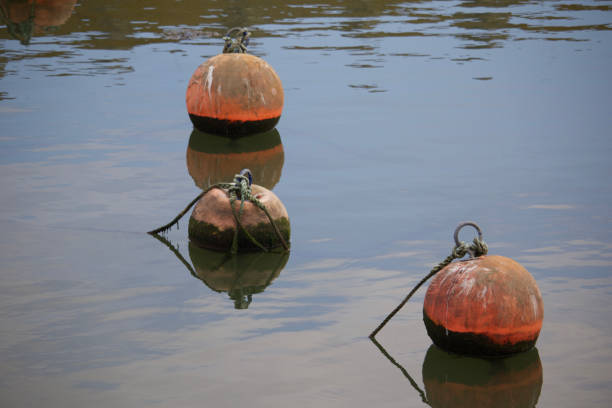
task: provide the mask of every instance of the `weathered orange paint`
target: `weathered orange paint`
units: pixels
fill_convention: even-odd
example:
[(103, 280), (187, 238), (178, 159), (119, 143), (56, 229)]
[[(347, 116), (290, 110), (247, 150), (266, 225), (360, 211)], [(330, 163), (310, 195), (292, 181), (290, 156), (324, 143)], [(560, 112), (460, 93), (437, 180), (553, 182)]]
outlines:
[(192, 115), (226, 121), (239, 122), (259, 121), (279, 118), (282, 112), (284, 97), (281, 81), (271, 66), (262, 59), (250, 54), (228, 53), (214, 56), (203, 63), (196, 69), (189, 82), (186, 94), (187, 111)]
[[(437, 274), (428, 289), (425, 297), (423, 313), (428, 327), (428, 333), (434, 342), (441, 347), (461, 352), (464, 345), (455, 339), (464, 335), (472, 336), (468, 339), (471, 354), (475, 351), (474, 344), (482, 341), (483, 354), (500, 354), (519, 351), (532, 347), (536, 340), (542, 327), (543, 315), (543, 304), (541, 294), (535, 280), (527, 270), (514, 260), (502, 256), (490, 255), (450, 264)], [(430, 330), (431, 323), (443, 329)]]

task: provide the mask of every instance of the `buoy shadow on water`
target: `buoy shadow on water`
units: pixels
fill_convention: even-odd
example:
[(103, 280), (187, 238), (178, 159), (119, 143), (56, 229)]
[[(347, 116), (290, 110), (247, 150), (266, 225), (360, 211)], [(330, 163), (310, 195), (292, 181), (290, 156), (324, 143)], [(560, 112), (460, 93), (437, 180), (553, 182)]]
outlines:
[(188, 248), (191, 263), (184, 258), (179, 249), (163, 236), (155, 234), (154, 237), (170, 249), (193, 277), (201, 281), (211, 290), (218, 293), (226, 293), (234, 302), (235, 309), (247, 309), (252, 301), (252, 296), (263, 292), (280, 274), (286, 265), (290, 256), (290, 252), (273, 252), (269, 253), (259, 252), (232, 254), (208, 250), (189, 243)]
[(203, 282), (207, 287), (216, 292), (225, 293), (233, 300), (235, 309), (247, 309), (252, 300), (252, 295), (262, 293), (279, 275), (287, 263), (289, 256), (289, 252), (277, 253), (266, 253), (262, 252), (252, 253), (243, 253), (232, 255), (204, 249), (189, 243), (189, 255), (194, 268), (194, 276)]
[(430, 406), (438, 408), (447, 407), (494, 407), (498, 408), (511, 407), (535, 407), (539, 398), (543, 382), (543, 369), (537, 348), (533, 348), (525, 352), (502, 358), (483, 358), (464, 356), (445, 351), (432, 344), (428, 350), (423, 363), (422, 374), (427, 400)]
[(10, 36), (25, 45), (29, 44), (32, 35), (51, 31), (64, 24), (71, 16), (78, 0), (0, 0), (0, 23), (4, 23)]
[(217, 183), (230, 180), (243, 169), (248, 168), (257, 184), (271, 190), (280, 180), (284, 163), (284, 151), (279, 131), (275, 128), (268, 131), (234, 139), (204, 132), (194, 129), (190, 136), (186, 154), (186, 163), (188, 171), (195, 184), (203, 190)]
[(427, 351), (422, 366), (422, 380), (425, 392), (402, 365), (396, 361), (376, 339), (371, 337), (370, 339), (390, 362), (399, 369), (418, 394), (422, 402), (434, 408), (471, 408), (535, 407), (538, 401), (543, 383), (543, 369), (537, 348), (533, 348), (525, 352), (503, 357), (489, 358), (466, 356), (446, 351), (432, 344)]

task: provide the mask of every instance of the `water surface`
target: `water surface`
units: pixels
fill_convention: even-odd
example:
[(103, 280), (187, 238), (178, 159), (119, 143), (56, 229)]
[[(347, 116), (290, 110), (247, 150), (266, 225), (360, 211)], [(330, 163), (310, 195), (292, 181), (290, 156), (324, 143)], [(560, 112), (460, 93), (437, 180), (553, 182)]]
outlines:
[[(611, 377), (612, 199), (610, 130), (612, 126), (612, 1), (291, 1), (206, 1), (90, 2), (62, 1), (53, 19), (34, 15), (29, 27), (15, 16), (30, 16), (20, 2), (0, 1), (6, 19), (0, 29), (0, 193), (0, 329), (0, 402), (2, 406), (218, 406), (377, 407), (491, 404), (494, 395), (518, 395), (521, 406), (609, 406)], [(377, 337), (382, 350), (366, 337), (431, 267), (449, 255), (454, 227), (466, 218), (479, 222), (491, 252), (517, 259), (534, 275), (543, 294), (546, 316), (536, 351), (503, 363), (463, 360), (432, 348), (421, 319), (423, 288)], [(248, 26), (253, 33), (249, 51), (271, 63), (283, 82), (286, 104), (275, 134), (260, 144), (246, 140), (230, 154), (222, 143), (196, 144), (183, 101), (188, 80), (198, 64), (221, 51), (223, 33), (233, 26)], [(256, 164), (261, 178), (282, 199), (292, 220), (292, 251), (286, 259), (240, 259), (217, 270), (214, 257), (189, 246), (185, 220), (161, 242), (143, 233), (170, 220), (212, 179), (246, 162)], [(244, 275), (245, 261), (255, 273)]]

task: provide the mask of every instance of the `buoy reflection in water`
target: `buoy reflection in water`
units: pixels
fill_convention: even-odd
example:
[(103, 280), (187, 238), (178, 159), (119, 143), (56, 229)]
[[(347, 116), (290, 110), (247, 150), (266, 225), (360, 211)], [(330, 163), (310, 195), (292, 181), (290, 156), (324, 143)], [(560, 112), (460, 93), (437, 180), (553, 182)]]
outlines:
[(233, 180), (235, 175), (247, 167), (252, 173), (254, 183), (271, 190), (278, 183), (280, 179), (284, 162), (284, 151), (279, 132), (275, 129), (265, 132), (234, 139), (203, 132), (194, 129), (190, 137), (186, 155), (186, 162), (188, 171), (198, 188), (205, 189), (214, 184)]
[(533, 348), (525, 352), (502, 358), (489, 359), (463, 356), (445, 351), (433, 344), (428, 350), (423, 363), (422, 373), (428, 404), (433, 407), (468, 407), (472, 408), (485, 407), (536, 407), (543, 383), (543, 370), (537, 348)]
[(267, 253), (261, 252), (232, 254), (208, 250), (189, 243), (189, 255), (194, 268), (195, 277), (201, 280), (213, 291), (227, 293), (233, 301), (236, 309), (247, 309), (252, 301), (252, 295), (263, 292), (279, 275), (289, 259), (289, 252), (277, 253)]
[(77, 0), (0, 0), (0, 22), (5, 24), (10, 35), (24, 44), (28, 44), (33, 34), (48, 31), (65, 23), (70, 17), (76, 4)]

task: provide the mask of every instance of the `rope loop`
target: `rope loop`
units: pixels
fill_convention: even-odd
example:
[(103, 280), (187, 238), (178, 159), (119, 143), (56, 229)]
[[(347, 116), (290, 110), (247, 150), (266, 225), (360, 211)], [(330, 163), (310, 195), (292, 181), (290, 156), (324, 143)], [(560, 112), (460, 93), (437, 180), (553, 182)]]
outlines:
[[(481, 229), (476, 223), (469, 221), (458, 224), (453, 236), (455, 243), (455, 247), (453, 250), (453, 255), (456, 255), (456, 259), (459, 259), (468, 254), (473, 258), (488, 254), (488, 246), (483, 240), (483, 235)], [(473, 239), (473, 243), (471, 245), (459, 240), (459, 231), (466, 226), (471, 226), (476, 230), (478, 235)]]
[[(223, 38), (225, 45), (224, 43), (223, 53), (246, 53), (250, 38), (251, 34), (246, 27), (234, 27), (229, 30)], [(235, 36), (238, 38), (233, 38)]]

